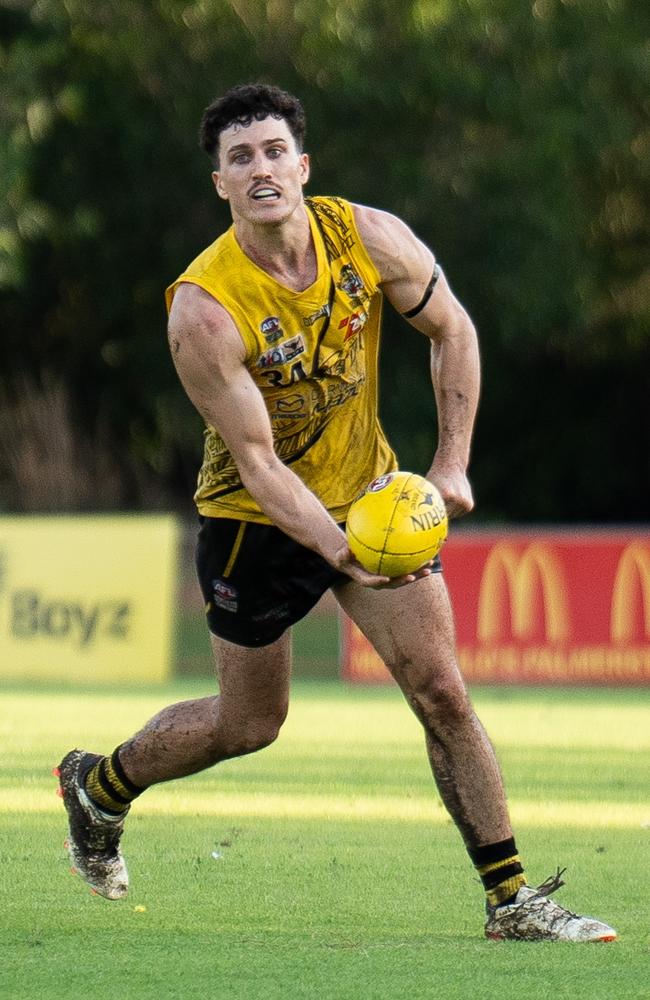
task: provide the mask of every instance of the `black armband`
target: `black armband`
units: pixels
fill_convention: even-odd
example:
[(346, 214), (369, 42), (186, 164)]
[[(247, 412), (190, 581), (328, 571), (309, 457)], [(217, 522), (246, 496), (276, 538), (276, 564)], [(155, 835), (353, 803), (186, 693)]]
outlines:
[(441, 273), (441, 267), (436, 263), (430, 280), (427, 285), (421, 300), (416, 306), (402, 314), (405, 318), (409, 319), (415, 317), (426, 305), (429, 300)]

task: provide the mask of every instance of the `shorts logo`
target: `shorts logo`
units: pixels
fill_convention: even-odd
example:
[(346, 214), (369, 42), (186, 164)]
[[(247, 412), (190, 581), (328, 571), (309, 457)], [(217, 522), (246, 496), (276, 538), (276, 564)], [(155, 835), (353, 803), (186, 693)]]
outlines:
[(278, 621), (282, 621), (290, 617), (290, 609), (288, 604), (285, 603), (274, 607), (267, 611), (259, 614), (255, 614), (251, 616), (252, 620), (256, 622)]
[(347, 264), (342, 267), (340, 274), (340, 278), (337, 287), (346, 293), (349, 297), (354, 298), (364, 289), (364, 284), (361, 278), (351, 265)]
[(274, 343), (282, 337), (283, 333), (281, 326), (279, 317), (275, 316), (271, 316), (262, 321), (260, 325), (260, 330), (268, 344)]
[(366, 492), (373, 493), (380, 491), (390, 484), (393, 479), (393, 473), (389, 473), (381, 476), (372, 481), (367, 487)]
[(279, 366), (289, 362), (305, 351), (305, 345), (302, 336), (299, 335), (278, 345), (261, 355), (258, 361), (258, 367), (265, 369)]
[(219, 579), (212, 580), (213, 596), (214, 602), (216, 606), (231, 612), (238, 612), (238, 592), (235, 587), (223, 580)]

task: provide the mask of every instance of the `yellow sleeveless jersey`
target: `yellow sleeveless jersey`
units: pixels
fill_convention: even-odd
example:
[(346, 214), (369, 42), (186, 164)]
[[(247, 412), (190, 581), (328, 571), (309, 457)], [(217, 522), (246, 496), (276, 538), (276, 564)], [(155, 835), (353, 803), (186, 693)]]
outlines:
[[(379, 275), (359, 237), (350, 203), (337, 198), (315, 197), (306, 200), (318, 266), (316, 282), (300, 293), (285, 287), (249, 259), (238, 245), (233, 226), (195, 259), (165, 294), (168, 310), (179, 283), (192, 282), (209, 292), (229, 313), (240, 332), (246, 348), (246, 366), (265, 401), (271, 423), (276, 453), (317, 496), (335, 520), (344, 521), (349, 505), (372, 479), (398, 465), (380, 426), (377, 414), (377, 363), (382, 297), (378, 287)], [(208, 425), (195, 502), (202, 515), (271, 523), (242, 484), (236, 465), (217, 431)]]

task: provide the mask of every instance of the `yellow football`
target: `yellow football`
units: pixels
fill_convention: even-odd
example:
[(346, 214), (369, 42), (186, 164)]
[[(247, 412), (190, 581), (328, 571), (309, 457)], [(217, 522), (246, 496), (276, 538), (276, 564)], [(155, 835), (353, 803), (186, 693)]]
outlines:
[(370, 483), (363, 494), (354, 501), (348, 512), (346, 532), (351, 551), (364, 568), (370, 572), (391, 577), (412, 573), (436, 556), (447, 536), (448, 522), (445, 505), (436, 487), (420, 475), (400, 471), (383, 475)]

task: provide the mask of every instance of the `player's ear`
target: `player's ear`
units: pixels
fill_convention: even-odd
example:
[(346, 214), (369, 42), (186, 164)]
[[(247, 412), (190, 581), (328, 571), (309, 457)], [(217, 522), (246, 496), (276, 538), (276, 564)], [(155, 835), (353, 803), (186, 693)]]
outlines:
[(225, 190), (221, 181), (220, 173), (217, 171), (213, 171), (211, 175), (213, 183), (217, 192), (218, 196), (224, 200), (228, 200), (228, 196)]
[(305, 153), (300, 154), (299, 167), (301, 183), (305, 185), (309, 179), (310, 173), (310, 162), (309, 155)]

